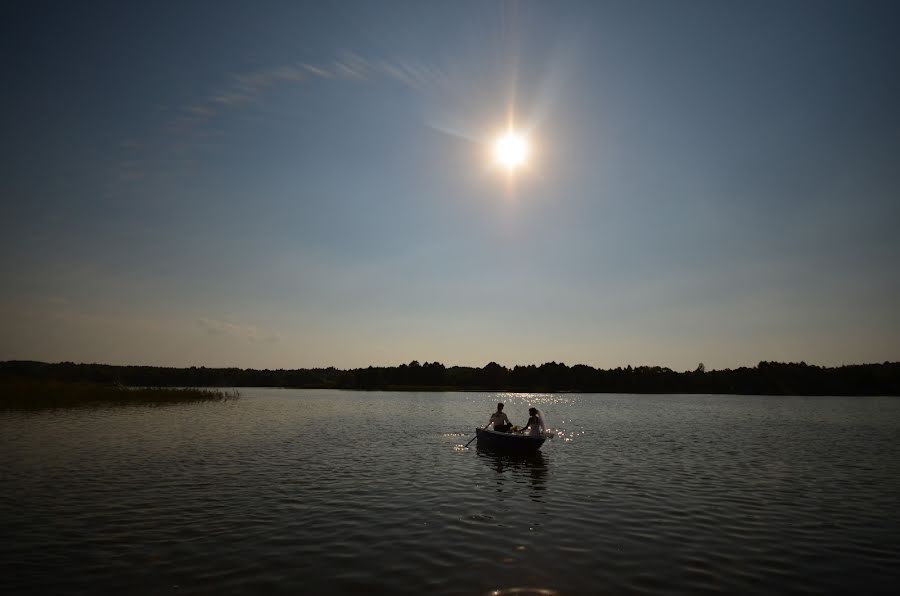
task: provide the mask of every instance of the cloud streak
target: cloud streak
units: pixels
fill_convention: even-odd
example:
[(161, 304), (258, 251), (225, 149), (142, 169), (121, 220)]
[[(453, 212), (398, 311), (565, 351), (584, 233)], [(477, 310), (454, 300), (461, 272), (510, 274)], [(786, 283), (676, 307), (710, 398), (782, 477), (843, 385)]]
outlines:
[(366, 58), (351, 51), (342, 51), (335, 60), (314, 64), (302, 60), (251, 71), (227, 74), (223, 84), (198, 100), (174, 108), (174, 114), (162, 125), (167, 136), (160, 144), (128, 138), (120, 143), (121, 156), (115, 167), (116, 177), (110, 180), (105, 196), (113, 197), (119, 194), (123, 185), (132, 188), (138, 184), (144, 187), (156, 180), (160, 164), (165, 164), (169, 176), (182, 174), (190, 175), (199, 159), (198, 149), (220, 148), (222, 131), (214, 129), (213, 123), (233, 112), (260, 102), (268, 95), (280, 89), (319, 81), (360, 83), (386, 81), (395, 82), (418, 93), (444, 94), (450, 79), (443, 69), (414, 60), (400, 59)]
[[(215, 122), (231, 113), (258, 103), (277, 90), (317, 82), (338, 82), (363, 83), (392, 82), (403, 86), (416, 93), (434, 98), (456, 97), (453, 73), (447, 68), (405, 58), (367, 58), (350, 51), (341, 51), (334, 60), (321, 63), (298, 61), (250, 71), (228, 74), (222, 84), (197, 100), (177, 107), (162, 127), (167, 136), (160, 144), (147, 144), (128, 139), (121, 143), (122, 157), (116, 167), (117, 177), (111, 181), (106, 195), (112, 197), (120, 192), (122, 186), (147, 185), (155, 181), (161, 163), (165, 163), (169, 176), (192, 173), (199, 159), (198, 149), (220, 148), (222, 131), (215, 130)], [(429, 123), (432, 128), (441, 129)]]
[(197, 323), (208, 335), (238, 338), (252, 342), (261, 341), (278, 342), (281, 338), (280, 334), (276, 332), (269, 332), (262, 330), (254, 325), (243, 325), (232, 321), (206, 318), (200, 318)]
[(321, 64), (312, 64), (300, 61), (261, 70), (230, 75), (228, 83), (200, 101), (180, 107), (178, 116), (168, 125), (168, 130), (173, 133), (187, 132), (194, 126), (210, 120), (228, 110), (254, 103), (276, 88), (308, 82), (313, 80), (352, 81), (358, 82), (384, 80), (395, 81), (417, 91), (426, 91), (439, 89), (445, 77), (441, 69), (415, 61), (400, 59), (368, 59), (352, 52), (342, 52), (338, 58), (329, 63)]

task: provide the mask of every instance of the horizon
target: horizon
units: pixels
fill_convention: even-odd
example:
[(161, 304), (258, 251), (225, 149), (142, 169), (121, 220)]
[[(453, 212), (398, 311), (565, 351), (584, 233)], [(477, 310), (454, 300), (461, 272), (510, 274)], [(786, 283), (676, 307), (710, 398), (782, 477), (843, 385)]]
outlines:
[(900, 4), (696, 2), (685, 3), (503, 2), (251, 6), (236, 2), (157, 5), (13, 3), (0, 10), (3, 69), (0, 230), (0, 359), (144, 366), (277, 369), (389, 366), (415, 361), (481, 368), (473, 363), (573, 362), (597, 368), (659, 366), (678, 371), (737, 369), (764, 361), (836, 366), (900, 361), (900, 238), (894, 229), (900, 218), (900, 39), (894, 31)]
[(692, 368), (676, 369), (662, 365), (620, 365), (609, 367), (601, 367), (579, 362), (571, 363), (556, 361), (549, 361), (538, 363), (526, 363), (505, 364), (492, 360), (482, 365), (468, 364), (453, 364), (436, 361), (424, 361), (414, 360), (406, 363), (343, 367), (330, 365), (301, 367), (250, 367), (235, 365), (199, 365), (183, 366), (159, 364), (147, 364), (75, 361), (58, 361), (54, 362), (22, 359), (8, 359), (0, 361), (0, 364), (31, 363), (54, 366), (58, 365), (132, 367), (187, 369), (193, 368), (255, 370), (261, 371), (322, 370), (332, 369), (340, 371), (365, 370), (369, 368), (395, 368), (408, 367), (415, 363), (420, 366), (439, 364), (447, 369), (456, 368), (467, 368), (481, 370), (493, 364), (511, 371), (516, 368), (539, 367), (546, 365), (564, 366), (570, 369), (579, 366), (584, 366), (603, 371), (625, 370), (629, 368), (636, 370), (657, 368), (680, 374), (695, 372), (702, 367), (702, 372), (723, 372), (745, 368), (754, 369), (764, 365), (792, 366), (828, 369), (836, 369), (846, 367), (859, 367), (900, 365), (900, 361), (845, 363), (829, 366), (801, 361), (789, 362), (765, 360), (753, 364), (736, 367), (714, 368), (700, 362)]

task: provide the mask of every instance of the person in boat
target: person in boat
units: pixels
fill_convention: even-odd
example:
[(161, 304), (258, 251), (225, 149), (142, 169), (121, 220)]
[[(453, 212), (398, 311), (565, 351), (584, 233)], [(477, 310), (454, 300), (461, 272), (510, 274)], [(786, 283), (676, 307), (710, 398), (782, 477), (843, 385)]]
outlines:
[(529, 419), (524, 428), (521, 432), (529, 436), (544, 437), (547, 430), (542, 413), (537, 408), (531, 407), (529, 410)]
[(488, 424), (493, 426), (493, 430), (500, 432), (508, 432), (513, 427), (507, 416), (503, 411), (504, 405), (503, 403), (497, 403), (497, 411), (492, 414)]

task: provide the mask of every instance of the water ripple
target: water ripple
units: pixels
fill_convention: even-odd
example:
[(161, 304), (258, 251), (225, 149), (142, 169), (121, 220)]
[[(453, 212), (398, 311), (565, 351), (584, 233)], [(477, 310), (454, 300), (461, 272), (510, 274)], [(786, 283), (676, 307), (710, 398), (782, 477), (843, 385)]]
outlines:
[[(888, 592), (899, 579), (900, 530), (895, 499), (900, 492), (900, 400), (885, 398), (779, 398), (724, 396), (616, 396), (473, 393), (438, 394), (249, 390), (241, 400), (217, 404), (0, 414), (0, 572), (10, 593), (84, 593), (128, 591), (136, 593), (243, 594), (247, 592), (505, 594), (634, 593), (638, 594)], [(501, 399), (513, 421), (522, 423), (531, 404), (544, 410), (556, 434), (535, 457), (514, 457), (463, 447)]]

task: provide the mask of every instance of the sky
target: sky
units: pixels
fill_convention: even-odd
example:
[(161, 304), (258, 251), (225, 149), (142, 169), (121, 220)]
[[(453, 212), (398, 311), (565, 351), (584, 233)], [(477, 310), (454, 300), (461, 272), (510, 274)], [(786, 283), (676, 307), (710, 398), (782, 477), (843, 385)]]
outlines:
[[(178, 366), (300, 367), (394, 365), (415, 360), (467, 366), (561, 363), (603, 367), (655, 365), (681, 370), (750, 367), (762, 360), (834, 365), (900, 360), (900, 47), (896, 1), (642, 1), (632, 2), (227, 2), (5, 2), (0, 11), (0, 358)], [(509, 126), (529, 140), (529, 163), (509, 171), (492, 160), (493, 142)]]

